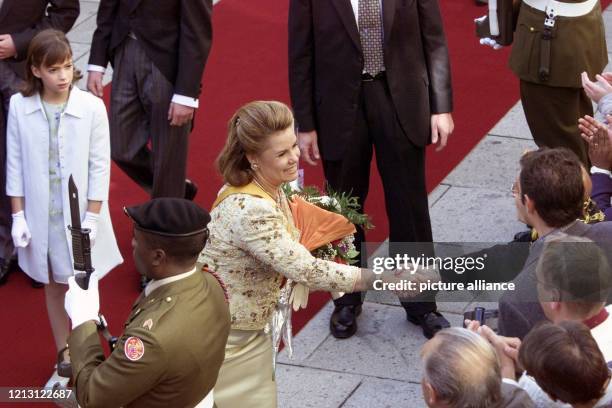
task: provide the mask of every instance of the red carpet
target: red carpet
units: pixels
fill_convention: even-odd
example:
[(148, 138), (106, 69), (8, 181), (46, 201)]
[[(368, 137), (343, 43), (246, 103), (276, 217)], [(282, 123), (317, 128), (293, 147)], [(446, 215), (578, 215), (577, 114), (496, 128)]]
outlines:
[[(275, 99), (289, 103), (287, 79), (287, 3), (270, 0), (245, 1), (223, 0), (214, 8), (214, 43), (203, 82), (203, 92), (191, 142), (189, 174), (201, 187), (196, 201), (208, 209), (221, 183), (213, 168), (213, 161), (223, 145), (226, 135), (226, 122), (237, 107), (253, 99)], [(451, 57), (455, 102), (454, 118), (456, 129), (447, 148), (442, 153), (428, 152), (428, 185), (431, 190), (448, 174), (518, 99), (518, 82), (507, 68), (508, 49), (495, 52), (479, 45), (474, 37), (472, 19), (484, 13), (485, 9), (474, 6), (472, 0), (441, 0)], [(55, 357), (53, 343), (45, 309), (43, 291), (32, 289), (22, 274), (12, 274), (7, 285), (0, 287), (0, 325), (4, 337), (0, 385), (25, 386), (41, 386), (47, 379)], [(108, 318), (113, 334), (119, 334), (132, 302), (138, 295), (137, 287), (138, 277), (131, 258), (131, 224), (123, 214), (122, 207), (146, 201), (146, 195), (114, 166), (111, 187), (111, 207), (115, 231), (126, 262), (106, 277), (101, 284), (102, 311)], [(371, 191), (365, 211), (372, 215), (376, 229), (367, 234), (370, 241), (383, 241), (388, 233), (381, 184), (373, 171)], [(298, 330), (330, 299), (328, 294), (315, 294), (311, 299), (308, 310), (295, 315), (294, 327)], [(306, 167), (306, 184), (322, 185), (321, 168)]]

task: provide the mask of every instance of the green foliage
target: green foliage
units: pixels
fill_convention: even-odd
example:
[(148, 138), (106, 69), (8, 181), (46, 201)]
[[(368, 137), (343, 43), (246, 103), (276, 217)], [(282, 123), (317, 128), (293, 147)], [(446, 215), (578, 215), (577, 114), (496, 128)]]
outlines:
[(351, 192), (347, 193), (343, 192), (337, 192), (328, 187), (326, 195), (331, 198), (325, 202), (320, 201), (324, 194), (315, 186), (305, 186), (301, 191), (293, 190), (289, 184), (283, 184), (283, 190), (289, 199), (296, 194), (300, 196), (309, 202), (329, 211), (343, 215), (347, 220), (355, 225), (359, 225), (365, 230), (374, 228), (370, 218), (367, 214), (360, 213), (361, 206), (357, 197), (351, 195)]

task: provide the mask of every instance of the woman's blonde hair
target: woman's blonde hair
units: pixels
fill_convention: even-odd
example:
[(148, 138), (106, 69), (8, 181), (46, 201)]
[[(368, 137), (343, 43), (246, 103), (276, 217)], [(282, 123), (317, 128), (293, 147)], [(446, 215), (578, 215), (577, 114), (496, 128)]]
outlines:
[(260, 154), (266, 147), (266, 142), (269, 136), (277, 132), (285, 130), (293, 126), (293, 116), (289, 107), (279, 101), (253, 101), (239, 108), (228, 122), (228, 135), (225, 145), (217, 159), (216, 166), (223, 178), (224, 182), (234, 186), (243, 186), (252, 181), (253, 177), (250, 164), (247, 158), (247, 154)]

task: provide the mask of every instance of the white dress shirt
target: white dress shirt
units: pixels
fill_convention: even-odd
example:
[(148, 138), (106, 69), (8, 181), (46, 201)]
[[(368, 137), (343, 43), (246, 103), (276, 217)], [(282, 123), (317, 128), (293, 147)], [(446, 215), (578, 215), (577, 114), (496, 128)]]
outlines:
[[(182, 105), (194, 108), (198, 108), (199, 102), (197, 98), (176, 94), (174, 94), (172, 98), (171, 102)], [(88, 64), (87, 69), (88, 72), (100, 72), (104, 74), (106, 68), (98, 65)]]
[(145, 288), (145, 298), (156, 289), (163, 285), (171, 283), (180, 280), (184, 279), (192, 275), (197, 271), (195, 266), (193, 269), (187, 272), (158, 280), (153, 280), (149, 282)]

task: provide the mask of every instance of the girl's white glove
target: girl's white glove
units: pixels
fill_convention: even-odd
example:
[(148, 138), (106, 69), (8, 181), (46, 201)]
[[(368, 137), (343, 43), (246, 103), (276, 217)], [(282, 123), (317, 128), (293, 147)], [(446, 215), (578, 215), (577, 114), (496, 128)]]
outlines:
[(23, 248), (27, 247), (30, 242), (31, 238), (31, 234), (28, 226), (26, 221), (24, 212), (23, 210), (11, 215), (13, 219), (11, 234), (13, 241), (14, 246), (18, 248)]
[(88, 228), (90, 231), (89, 235), (90, 243), (91, 247), (94, 247), (95, 241), (97, 235), (99, 214), (94, 213), (87, 211), (81, 225), (82, 229)]

